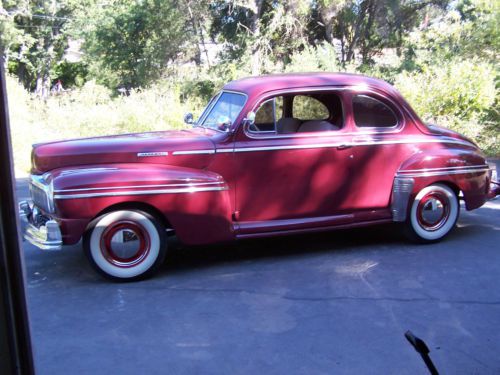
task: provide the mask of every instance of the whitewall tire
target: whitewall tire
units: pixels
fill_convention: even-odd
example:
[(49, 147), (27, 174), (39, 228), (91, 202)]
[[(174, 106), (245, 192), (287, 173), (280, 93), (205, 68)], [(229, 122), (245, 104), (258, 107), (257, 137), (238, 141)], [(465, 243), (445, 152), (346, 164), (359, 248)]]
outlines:
[(83, 244), (85, 252), (90, 262), (97, 271), (107, 277), (118, 281), (137, 280), (149, 276), (163, 263), (166, 253), (166, 241), (165, 228), (152, 216), (145, 212), (137, 210), (118, 210), (104, 214), (92, 221), (84, 235)]
[(417, 194), (412, 203), (409, 216), (406, 222), (406, 233), (409, 238), (415, 241), (426, 243), (437, 242), (443, 238), (454, 228), (459, 215), (459, 205), (458, 198), (454, 191), (449, 187), (443, 184), (433, 184), (424, 188)]

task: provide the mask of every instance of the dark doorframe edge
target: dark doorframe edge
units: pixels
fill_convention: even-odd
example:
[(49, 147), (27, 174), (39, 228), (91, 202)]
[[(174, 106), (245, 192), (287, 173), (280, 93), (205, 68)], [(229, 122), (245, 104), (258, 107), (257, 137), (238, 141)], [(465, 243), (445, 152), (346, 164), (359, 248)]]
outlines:
[[(2, 326), (0, 332), (6, 337), (0, 337), (0, 373), (9, 374), (34, 374), (34, 368), (30, 334), (30, 329), (27, 309), (23, 257), (21, 252), (19, 232), (19, 219), (15, 189), (15, 182), (7, 102), (6, 83), (2, 59), (0, 59), (0, 299), (0, 317)], [(2, 343), (8, 347), (1, 347)]]

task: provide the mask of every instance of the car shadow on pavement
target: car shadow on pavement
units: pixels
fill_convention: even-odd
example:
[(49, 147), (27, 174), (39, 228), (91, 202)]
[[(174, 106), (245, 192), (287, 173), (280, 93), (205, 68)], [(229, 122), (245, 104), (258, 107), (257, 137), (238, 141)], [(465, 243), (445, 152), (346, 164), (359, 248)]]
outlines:
[(233, 263), (270, 258), (289, 258), (297, 256), (303, 256), (333, 252), (340, 252), (363, 251), (366, 247), (370, 247), (383, 245), (387, 251), (396, 250), (402, 245), (409, 245), (399, 225), (387, 224), (372, 227), (348, 229), (317, 233), (285, 236), (257, 239), (246, 239), (224, 244), (201, 246), (184, 246), (177, 241), (175, 237), (169, 240), (169, 252), (166, 263), (158, 272), (156, 277), (187, 272), (194, 269), (207, 268), (222, 264)]

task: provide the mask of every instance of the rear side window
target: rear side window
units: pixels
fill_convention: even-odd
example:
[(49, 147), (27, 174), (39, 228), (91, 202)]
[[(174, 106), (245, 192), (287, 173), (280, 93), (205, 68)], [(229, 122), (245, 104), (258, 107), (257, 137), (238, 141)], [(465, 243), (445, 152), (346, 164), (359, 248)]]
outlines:
[(329, 112), (326, 106), (318, 100), (312, 97), (303, 95), (298, 95), (293, 98), (293, 117), (302, 120), (325, 120), (329, 118)]
[(374, 127), (387, 128), (396, 126), (398, 122), (397, 118), (393, 111), (384, 103), (374, 98), (364, 95), (356, 95), (353, 99), (353, 107), (354, 119), (357, 127)]

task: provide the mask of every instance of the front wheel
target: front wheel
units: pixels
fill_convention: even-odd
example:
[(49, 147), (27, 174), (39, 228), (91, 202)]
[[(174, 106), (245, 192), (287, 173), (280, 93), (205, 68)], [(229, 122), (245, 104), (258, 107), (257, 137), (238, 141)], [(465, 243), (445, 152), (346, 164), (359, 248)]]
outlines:
[(410, 214), (406, 222), (405, 234), (412, 240), (423, 243), (430, 243), (439, 241), (447, 235), (454, 227), (459, 215), (459, 207), (458, 198), (454, 191), (449, 187), (443, 184), (433, 184), (422, 189), (415, 198), (412, 204)]
[(145, 212), (137, 210), (118, 210), (104, 214), (92, 221), (83, 238), (83, 246), (87, 257), (94, 268), (105, 277), (119, 281), (128, 281), (141, 279), (150, 275), (163, 263), (166, 253), (166, 241), (165, 228), (152, 216)]

